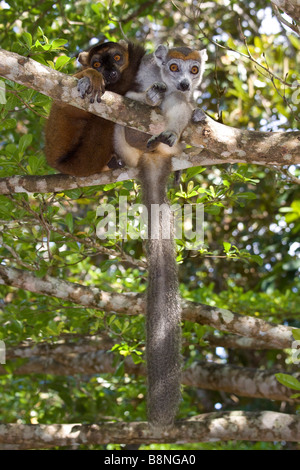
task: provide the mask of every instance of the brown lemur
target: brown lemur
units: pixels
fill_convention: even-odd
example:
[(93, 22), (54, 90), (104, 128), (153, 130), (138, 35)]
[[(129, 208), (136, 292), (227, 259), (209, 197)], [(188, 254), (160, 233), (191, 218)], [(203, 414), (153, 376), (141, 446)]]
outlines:
[[(178, 47), (170, 49), (163, 45), (159, 45), (154, 53), (143, 57), (136, 79), (139, 90), (126, 92), (126, 96), (153, 106), (160, 106), (164, 117), (166, 130), (157, 136), (151, 136), (117, 125), (115, 126), (114, 149), (128, 166), (138, 167), (142, 190), (142, 197), (148, 213), (148, 228), (147, 253), (149, 274), (148, 278), (146, 324), (146, 356), (148, 383), (148, 418), (151, 425), (158, 429), (165, 429), (173, 425), (180, 398), (181, 368), (181, 316), (175, 248), (174, 244), (172, 216), (166, 193), (167, 180), (171, 170), (171, 157), (175, 155), (180, 156), (182, 149), (180, 138), (183, 131), (190, 121), (201, 119), (201, 112), (193, 111), (193, 93), (200, 85), (207, 58), (206, 50), (197, 51), (186, 47)], [(158, 218), (155, 213), (159, 207), (164, 209)]]
[[(48, 164), (63, 173), (78, 176), (86, 176), (98, 173), (109, 168), (105, 167), (114, 155), (113, 144), (113, 135), (114, 123), (75, 107), (59, 102), (53, 102), (45, 131), (45, 151)], [(145, 53), (145, 49), (141, 46), (123, 41), (118, 43), (108, 42), (93, 46), (89, 51), (80, 53), (78, 59), (84, 68), (74, 76), (79, 79), (78, 90), (82, 98), (89, 96), (91, 102), (101, 101), (101, 97), (106, 89), (124, 96), (129, 90), (135, 90), (135, 80), (141, 60)]]
[[(205, 50), (197, 51), (186, 47), (169, 49), (161, 44), (154, 53), (146, 56), (143, 47), (122, 43), (105, 43), (79, 55), (79, 60), (85, 68), (75, 76), (79, 78), (78, 91), (83, 98), (90, 94), (92, 100), (100, 100), (104, 90), (114, 91), (153, 106), (160, 106), (166, 121), (166, 131), (155, 137), (122, 127), (71, 106), (58, 103), (53, 104), (46, 130), (46, 155), (49, 164), (64, 173), (81, 176), (97, 173), (103, 170), (113, 154), (120, 156), (128, 166), (138, 167), (144, 202), (148, 210), (148, 242), (147, 249), (149, 272), (147, 295), (147, 328), (148, 418), (152, 426), (159, 429), (165, 429), (173, 424), (180, 399), (181, 361), (180, 353), (181, 335), (180, 323), (181, 317), (176, 258), (172, 229), (169, 234), (162, 233), (162, 228), (170, 229), (172, 217), (166, 194), (167, 179), (171, 170), (171, 156), (180, 155), (182, 148), (179, 140), (193, 113), (192, 99), (193, 91), (200, 85), (207, 56)], [(151, 208), (165, 204), (167, 221), (158, 220), (151, 216)]]

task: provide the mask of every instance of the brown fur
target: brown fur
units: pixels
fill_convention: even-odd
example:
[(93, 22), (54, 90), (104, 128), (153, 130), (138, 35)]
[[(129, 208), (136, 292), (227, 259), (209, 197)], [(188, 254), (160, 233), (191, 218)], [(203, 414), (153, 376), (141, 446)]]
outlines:
[[(113, 137), (114, 123), (72, 106), (58, 102), (54, 102), (46, 126), (45, 132), (46, 146), (45, 151), (48, 164), (63, 173), (78, 176), (86, 176), (104, 171), (113, 154)], [(105, 89), (124, 95), (129, 89), (134, 88), (135, 77), (141, 60), (145, 52), (143, 47), (129, 44), (119, 43), (106, 43), (93, 47), (90, 51), (81, 53), (78, 59), (85, 68), (74, 76), (79, 79), (86, 76), (90, 79), (92, 91), (100, 96), (104, 93)], [(104, 80), (101, 73), (91, 67), (91, 62), (94, 56), (99, 57), (111, 48), (115, 53), (121, 52), (125, 60), (120, 67), (121, 76), (117, 82), (105, 86)]]

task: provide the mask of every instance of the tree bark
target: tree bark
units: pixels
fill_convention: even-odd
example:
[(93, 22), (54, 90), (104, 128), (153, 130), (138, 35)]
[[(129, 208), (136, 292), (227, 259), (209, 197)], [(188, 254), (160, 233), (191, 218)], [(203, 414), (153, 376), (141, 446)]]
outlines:
[(60, 192), (76, 188), (94, 186), (103, 185), (115, 182), (136, 178), (138, 173), (136, 169), (119, 169), (108, 171), (86, 177), (78, 177), (61, 174), (38, 176), (27, 175), (7, 177), (0, 178), (0, 194), (27, 193), (47, 193)]
[(299, 22), (300, 20), (300, 5), (299, 0), (271, 0), (271, 4), (272, 3), (282, 10), (291, 17), (294, 21)]
[[(220, 391), (241, 396), (299, 403), (300, 399), (289, 398), (296, 392), (280, 384), (274, 374), (283, 371), (275, 370), (262, 370), (251, 368), (246, 368), (228, 364), (204, 363), (195, 363), (182, 373), (182, 384), (200, 389)], [(50, 354), (46, 357), (33, 356), (25, 363), (13, 368), (14, 375), (49, 374), (60, 376), (71, 376), (75, 374), (91, 375), (98, 374), (114, 374), (116, 367), (114, 354), (101, 350), (78, 354), (74, 353), (55, 355)], [(126, 373), (137, 375), (146, 375), (145, 369), (142, 364), (135, 364), (132, 359), (125, 359), (124, 364)], [(6, 369), (0, 365), (0, 375), (6, 375)], [(292, 375), (299, 380), (300, 372)]]
[[(125, 293), (121, 294), (102, 291), (98, 288), (85, 286), (49, 276), (38, 278), (28, 271), (11, 268), (0, 265), (0, 284), (28, 290), (35, 293), (59, 298), (65, 301), (69, 301), (86, 307), (100, 309), (110, 313), (131, 315), (144, 314), (145, 304), (143, 296), (135, 293)], [(211, 326), (219, 330), (233, 333), (242, 336), (261, 339), (268, 343), (270, 348), (278, 348), (283, 349), (292, 347), (294, 328), (283, 325), (276, 325), (254, 317), (237, 314), (225, 309), (182, 300), (182, 319)]]
[(210, 344), (210, 346), (221, 347), (232, 349), (258, 350), (271, 349), (268, 343), (262, 340), (233, 335), (228, 334), (223, 336), (211, 334), (204, 334), (206, 335), (202, 338)]
[(235, 440), (266, 441), (277, 441), (296, 442), (300, 440), (300, 416), (269, 411), (253, 412), (232, 411), (234, 412), (220, 412), (204, 414), (187, 421), (177, 422), (172, 430), (156, 433), (150, 429), (146, 422), (132, 422), (124, 423), (106, 422), (95, 424), (53, 424), (49, 425), (43, 424), (30, 425), (13, 423), (13, 424), (0, 424), (0, 443), (30, 449), (44, 449), (57, 446), (92, 445), (103, 445), (111, 443), (130, 444), (173, 443), (185, 443)]

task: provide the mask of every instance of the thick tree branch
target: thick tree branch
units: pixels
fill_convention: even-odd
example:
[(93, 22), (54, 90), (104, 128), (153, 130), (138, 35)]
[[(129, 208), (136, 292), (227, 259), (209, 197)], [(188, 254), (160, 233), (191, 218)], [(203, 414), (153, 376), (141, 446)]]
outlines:
[[(178, 170), (178, 165), (183, 168), (206, 163), (204, 158), (200, 163), (198, 159), (199, 149), (208, 151), (214, 155), (215, 163), (230, 163), (241, 162), (271, 165), (284, 165), (300, 163), (300, 131), (288, 132), (259, 132), (235, 129), (216, 122), (203, 113), (203, 120), (196, 125), (192, 124), (184, 131), (183, 142), (197, 148), (191, 149), (180, 156), (180, 161), (173, 157), (173, 168)], [(123, 125), (131, 127), (151, 135), (161, 132), (164, 128), (163, 118), (158, 110), (109, 92), (105, 93), (101, 103), (89, 103), (89, 100), (82, 100), (78, 95), (76, 84), (76, 78), (63, 74), (22, 56), (0, 49), (0, 76), (4, 77), (39, 91), (57, 100), (62, 101)]]
[(276, 6), (275, 2), (272, 2), (273, 5), (272, 5), (274, 13), (279, 22), (283, 25), (287, 26), (300, 36), (300, 27), (296, 24), (288, 22), (280, 13), (278, 6)]
[(42, 358), (45, 357), (58, 358), (72, 354), (78, 355), (103, 350), (109, 350), (116, 344), (117, 340), (114, 340), (106, 333), (98, 331), (98, 332), (90, 336), (89, 335), (83, 336), (79, 334), (78, 335), (74, 334), (70, 335), (70, 341), (68, 335), (61, 334), (59, 341), (51, 344), (47, 342), (36, 343), (32, 340), (27, 341), (10, 349), (6, 350), (5, 356), (7, 361), (19, 358), (28, 359), (36, 357)]
[[(108, 313), (131, 315), (144, 314), (145, 308), (144, 299), (140, 294), (132, 293), (125, 293), (121, 294), (102, 291), (95, 287), (89, 287), (47, 276), (42, 279), (35, 277), (33, 273), (0, 265), (0, 284), (28, 290), (35, 293), (59, 298), (65, 301), (70, 301), (85, 307), (100, 309)], [(237, 314), (225, 309), (182, 300), (182, 319), (211, 326), (219, 330), (233, 333), (237, 335), (261, 339), (268, 343), (270, 348), (278, 348), (283, 349), (292, 347), (293, 337), (293, 328), (282, 325), (275, 325), (254, 317)]]
[(42, 279), (38, 278), (28, 271), (5, 267), (0, 264), (0, 285), (2, 284), (27, 290), (36, 293), (44, 295), (57, 297), (65, 301), (70, 301), (85, 307), (100, 309), (109, 313), (112, 312), (119, 314), (121, 313), (129, 315), (144, 314), (144, 302), (141, 296), (134, 293), (125, 293), (121, 294), (102, 291), (95, 287), (89, 287), (75, 283), (68, 282), (62, 279), (46, 276)]
[[(289, 397), (296, 392), (278, 383), (274, 373), (281, 371), (269, 370), (262, 370), (251, 368), (246, 368), (227, 364), (205, 363), (195, 363), (182, 373), (182, 384), (202, 389), (222, 391), (240, 396), (292, 402), (300, 402)], [(14, 375), (47, 374), (66, 376), (77, 374), (89, 375), (100, 374), (114, 374), (116, 369), (115, 356), (107, 351), (100, 350), (91, 352), (87, 351), (77, 354), (73, 352), (57, 354), (54, 349), (55, 354), (49, 353), (46, 357), (32, 356), (27, 362), (13, 368)], [(141, 364), (136, 364), (130, 359), (126, 359), (124, 363), (126, 373), (137, 375), (145, 375), (145, 367)], [(6, 375), (6, 369), (0, 365), (0, 375)], [(300, 373), (293, 376), (299, 379)]]
[[(47, 193), (60, 192), (80, 187), (85, 187), (96, 186), (136, 178), (138, 174), (138, 170), (131, 168), (112, 170), (104, 172), (86, 177), (78, 177), (61, 174), (38, 176), (28, 175), (5, 177), (0, 178), (0, 194), (27, 193)], [(212, 165), (220, 163), (220, 159), (214, 154), (206, 150), (196, 150), (188, 149), (185, 153), (185, 158), (182, 162), (179, 158), (173, 158), (172, 167), (173, 171), (179, 170), (193, 166)]]
[(254, 338), (240, 337), (235, 335), (231, 335), (227, 334), (222, 336), (218, 335), (211, 334), (207, 334), (202, 338), (206, 341), (212, 346), (228, 348), (233, 349), (244, 349), (257, 350), (270, 349), (270, 345), (262, 340)]
[[(299, 0), (271, 0), (272, 5), (273, 4), (277, 6), (276, 7), (282, 10), (288, 15), (296, 22), (300, 22), (300, 5)], [(299, 27), (297, 31), (299, 34)]]
[(234, 412), (219, 412), (204, 414), (187, 421), (177, 423), (170, 431), (159, 434), (151, 430), (146, 422), (114, 423), (110, 422), (93, 424), (54, 424), (48, 425), (40, 424), (34, 425), (16, 424), (0, 424), (0, 443), (34, 449), (41, 448), (50, 448), (55, 446), (94, 445), (100, 445), (112, 443), (131, 444), (202, 442), (209, 442), (218, 440), (225, 441), (233, 439), (256, 441), (277, 441), (296, 442), (300, 440), (300, 416), (286, 414), (268, 411), (253, 412), (232, 411)]
[(0, 178), (0, 194), (27, 193), (51, 193), (60, 192), (80, 187), (85, 187), (103, 185), (110, 183), (136, 178), (138, 172), (134, 169), (130, 169), (122, 170), (118, 169), (104, 172), (99, 174), (86, 177), (76, 177), (68, 175), (58, 174), (53, 175), (37, 176), (27, 175), (29, 176), (17, 176)]
[(188, 320), (211, 326), (221, 331), (234, 333), (241, 336), (259, 339), (269, 344), (269, 348), (277, 348), (281, 349), (290, 348), (294, 340), (292, 334), (293, 328), (282, 325), (276, 325), (255, 317), (237, 314), (226, 309), (190, 302), (182, 300), (183, 318)]
[[(203, 363), (197, 363), (183, 372), (183, 384), (208, 390), (216, 390), (247, 397), (294, 402), (300, 402), (300, 400), (289, 398), (296, 392), (278, 383), (275, 374), (280, 371), (268, 370), (262, 370), (251, 368), (241, 367), (229, 364)], [(294, 375), (299, 379), (300, 373)]]

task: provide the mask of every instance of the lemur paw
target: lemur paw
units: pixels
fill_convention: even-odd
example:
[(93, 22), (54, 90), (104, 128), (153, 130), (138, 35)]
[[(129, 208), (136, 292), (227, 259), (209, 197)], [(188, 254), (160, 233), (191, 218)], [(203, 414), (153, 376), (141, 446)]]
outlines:
[(206, 116), (202, 109), (200, 108), (195, 108), (193, 111), (192, 118), (192, 122), (197, 123), (201, 122), (206, 120)]
[(177, 134), (171, 131), (166, 130), (157, 136), (154, 136), (149, 139), (147, 143), (147, 148), (152, 149), (156, 147), (159, 143), (163, 143), (169, 146), (169, 147), (173, 147), (177, 141), (179, 139), (178, 138)]
[(151, 87), (147, 89), (146, 94), (146, 103), (152, 106), (156, 106), (160, 105), (165, 93), (167, 89), (167, 86), (162, 82), (155, 82)]
[(93, 103), (96, 99), (100, 104), (101, 98), (105, 91), (105, 84), (102, 75), (97, 72), (96, 71), (97, 75), (91, 77), (86, 75), (79, 79), (77, 86), (77, 89), (79, 93), (81, 98), (84, 99), (87, 95), (91, 95), (90, 102)]

